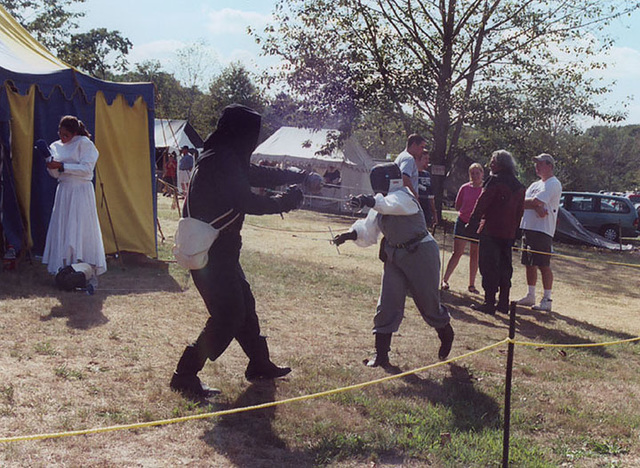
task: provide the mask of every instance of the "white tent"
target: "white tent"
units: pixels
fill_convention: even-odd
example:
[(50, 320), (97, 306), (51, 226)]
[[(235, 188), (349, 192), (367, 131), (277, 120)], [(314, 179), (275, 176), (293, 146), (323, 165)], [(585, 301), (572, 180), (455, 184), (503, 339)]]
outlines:
[(342, 211), (344, 203), (350, 195), (372, 192), (369, 177), (370, 170), (375, 162), (362, 146), (353, 138), (348, 138), (341, 147), (328, 154), (322, 154), (323, 147), (327, 144), (329, 137), (338, 135), (338, 131), (326, 129), (316, 130), (305, 128), (282, 127), (257, 147), (250, 160), (257, 164), (263, 161), (280, 164), (283, 168), (293, 166), (306, 170), (312, 170), (322, 175), (331, 166), (337, 168), (341, 175), (341, 186), (324, 187), (320, 194), (315, 194), (308, 196), (312, 201), (312, 208)]
[[(180, 149), (185, 146), (191, 149), (196, 149), (201, 152), (203, 145), (203, 140), (187, 120), (163, 119), (155, 119), (155, 131), (156, 165), (157, 168), (164, 167), (167, 155), (172, 152), (176, 155), (178, 164), (182, 158), (180, 154)], [(178, 170), (177, 179), (177, 187), (183, 187), (188, 181), (188, 174)]]
[(162, 148), (169, 147), (173, 150), (179, 149), (185, 146), (192, 148), (201, 149), (203, 145), (202, 139), (189, 123), (185, 120), (155, 119), (155, 148)]

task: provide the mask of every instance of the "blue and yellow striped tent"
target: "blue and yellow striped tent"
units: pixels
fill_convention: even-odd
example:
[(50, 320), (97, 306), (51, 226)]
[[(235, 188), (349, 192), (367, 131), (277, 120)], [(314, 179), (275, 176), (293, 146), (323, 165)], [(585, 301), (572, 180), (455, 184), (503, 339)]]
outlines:
[(26, 248), (37, 255), (43, 252), (57, 182), (47, 174), (43, 158), (33, 149), (35, 140), (43, 139), (49, 143), (57, 139), (57, 124), (63, 115), (75, 115), (85, 123), (100, 153), (95, 180), (97, 206), (106, 252), (116, 252), (116, 242), (120, 251), (138, 252), (153, 257), (157, 256), (154, 141), (154, 88), (152, 83), (115, 83), (95, 79), (63, 63), (41, 45), (0, 6), (0, 146), (2, 166), (2, 192), (1, 203), (2, 224), (7, 241), (19, 250)]

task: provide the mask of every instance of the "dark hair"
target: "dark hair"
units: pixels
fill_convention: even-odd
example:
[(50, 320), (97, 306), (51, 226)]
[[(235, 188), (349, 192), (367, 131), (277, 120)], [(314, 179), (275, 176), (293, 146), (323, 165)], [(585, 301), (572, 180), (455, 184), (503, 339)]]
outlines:
[(62, 117), (59, 124), (59, 128), (63, 128), (67, 130), (74, 135), (79, 135), (89, 137), (90, 139), (91, 135), (87, 130), (83, 122), (76, 117), (71, 115), (67, 115)]
[(407, 148), (415, 144), (421, 144), (422, 142), (426, 142), (425, 138), (418, 134), (412, 134), (408, 137), (407, 142)]

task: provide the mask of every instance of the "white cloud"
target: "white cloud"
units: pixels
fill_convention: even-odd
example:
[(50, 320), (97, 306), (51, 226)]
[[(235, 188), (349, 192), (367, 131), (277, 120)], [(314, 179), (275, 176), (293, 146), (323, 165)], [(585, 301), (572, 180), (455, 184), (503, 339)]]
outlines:
[(134, 46), (130, 52), (128, 58), (130, 65), (142, 62), (146, 60), (156, 60), (166, 67), (171, 61), (175, 60), (175, 52), (186, 46), (183, 42), (175, 40), (160, 40), (143, 44), (138, 46)]
[(613, 47), (605, 53), (595, 59), (607, 63), (607, 68), (601, 71), (601, 76), (611, 79), (640, 79), (640, 51), (627, 47)]
[(267, 24), (272, 16), (250, 11), (244, 11), (227, 8), (220, 10), (210, 11), (207, 15), (208, 17), (207, 28), (213, 35), (234, 34), (245, 34), (248, 26), (260, 28)]

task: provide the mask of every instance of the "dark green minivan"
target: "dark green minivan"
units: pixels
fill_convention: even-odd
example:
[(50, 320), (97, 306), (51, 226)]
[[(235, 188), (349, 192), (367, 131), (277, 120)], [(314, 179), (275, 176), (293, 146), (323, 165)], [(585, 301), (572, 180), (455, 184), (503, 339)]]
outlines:
[(627, 197), (604, 194), (585, 192), (563, 192), (561, 198), (560, 205), (577, 218), (584, 227), (601, 235), (611, 241), (616, 241), (621, 237), (638, 237), (638, 214), (632, 202)]

